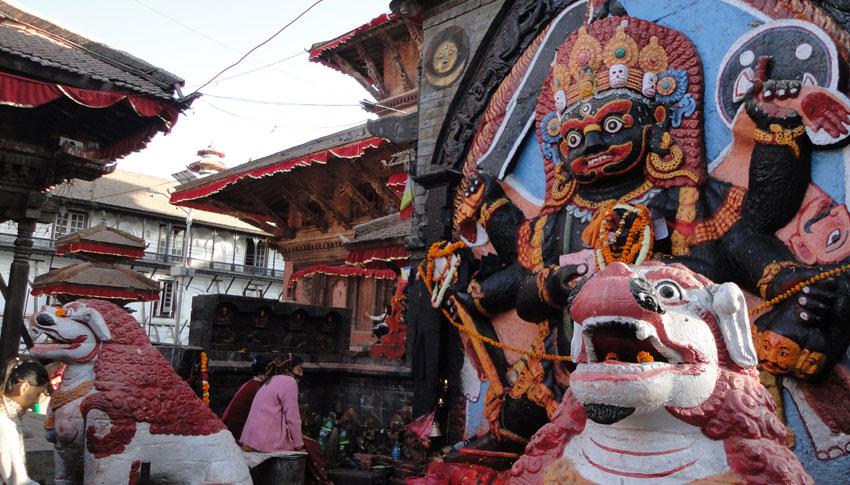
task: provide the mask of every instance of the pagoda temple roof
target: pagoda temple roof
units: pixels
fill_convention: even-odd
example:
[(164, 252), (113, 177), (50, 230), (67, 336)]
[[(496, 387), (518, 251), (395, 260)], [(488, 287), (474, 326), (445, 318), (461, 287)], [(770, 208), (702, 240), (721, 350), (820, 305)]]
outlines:
[(144, 256), (144, 250), (147, 245), (144, 239), (140, 238), (121, 230), (99, 224), (61, 237), (56, 240), (56, 250), (58, 255), (75, 254), (89, 254), (94, 256), (101, 255), (112, 258), (116, 257), (122, 259), (136, 259)]
[(17, 59), (14, 66), (15, 71), (43, 79), (48, 78), (57, 82), (81, 88), (104, 90), (124, 89), (137, 93), (165, 99), (174, 99), (175, 87), (184, 85), (184, 80), (164, 70), (124, 52), (84, 37), (56, 24), (25, 11), (8, 2), (0, 1), (0, 50)]
[(32, 294), (36, 296), (45, 294), (56, 295), (69, 295), (77, 297), (91, 297), (118, 300), (148, 301), (158, 299), (159, 287), (158, 282), (144, 276), (129, 268), (107, 264), (91, 262), (80, 262), (61, 268), (52, 270), (36, 277), (32, 285)]
[(386, 207), (398, 206), (399, 197), (386, 183), (387, 178), (402, 167), (392, 168), (384, 162), (400, 149), (383, 138), (372, 136), (365, 123), (205, 177), (182, 184), (170, 195), (172, 204), (227, 214), (237, 217), (279, 237), (289, 238), (295, 237), (288, 211), (292, 208), (301, 215), (307, 225), (326, 231), (331, 221), (339, 226), (350, 227), (368, 217), (380, 217), (386, 214)]

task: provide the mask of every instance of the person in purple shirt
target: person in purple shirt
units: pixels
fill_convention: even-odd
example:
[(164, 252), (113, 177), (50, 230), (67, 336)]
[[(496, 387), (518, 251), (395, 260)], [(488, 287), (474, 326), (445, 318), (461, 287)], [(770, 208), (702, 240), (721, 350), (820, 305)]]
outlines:
[(243, 447), (253, 450), (265, 452), (302, 450), (304, 446), (301, 427), (301, 420), (298, 399), (298, 380), (303, 374), (303, 360), (296, 356), (292, 356), (277, 365), (270, 376), (260, 387), (255, 396), (240, 438)]
[(242, 385), (233, 397), (222, 415), (222, 420), (231, 432), (236, 440), (239, 441), (255, 395), (267, 378), (268, 373), (273, 369), (272, 364), (275, 360), (269, 356), (257, 356), (252, 360), (251, 365), (254, 376)]

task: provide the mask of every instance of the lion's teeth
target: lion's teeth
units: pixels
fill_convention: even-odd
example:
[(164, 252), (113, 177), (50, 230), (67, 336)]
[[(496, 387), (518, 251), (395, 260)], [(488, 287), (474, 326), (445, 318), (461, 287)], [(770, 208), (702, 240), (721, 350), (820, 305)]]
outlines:
[(648, 325), (638, 325), (635, 333), (636, 337), (640, 340), (644, 340), (650, 336), (652, 334)]

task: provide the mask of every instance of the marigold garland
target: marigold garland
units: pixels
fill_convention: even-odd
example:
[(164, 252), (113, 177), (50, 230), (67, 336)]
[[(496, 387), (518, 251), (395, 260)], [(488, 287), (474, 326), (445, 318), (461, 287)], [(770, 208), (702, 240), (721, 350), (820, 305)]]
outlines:
[[(609, 264), (616, 261), (628, 264), (640, 264), (650, 256), (654, 235), (649, 209), (642, 205), (633, 206), (626, 204), (617, 204), (601, 209), (597, 217), (602, 218), (599, 226), (599, 233), (596, 239), (595, 248), (595, 253), (598, 269), (602, 270)], [(629, 213), (634, 214), (634, 219), (630, 226), (625, 242), (619, 252), (615, 252), (612, 247), (621, 236), (625, 226)], [(616, 231), (610, 236), (611, 229), (610, 225), (613, 221), (617, 209), (627, 211), (620, 218)]]
[(202, 393), (202, 399), (205, 405), (209, 408), (210, 402), (210, 396), (209, 391), (210, 389), (208, 371), (208, 358), (206, 352), (201, 352), (200, 359), (200, 366)]

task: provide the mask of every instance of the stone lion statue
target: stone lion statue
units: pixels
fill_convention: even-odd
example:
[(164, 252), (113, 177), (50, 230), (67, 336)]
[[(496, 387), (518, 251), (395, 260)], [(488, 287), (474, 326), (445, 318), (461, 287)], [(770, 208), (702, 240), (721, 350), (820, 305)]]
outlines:
[(570, 311), (575, 331), (571, 344), (577, 367), (570, 377), (570, 387), (551, 421), (537, 432), (512, 470), (511, 484), (627, 483), (651, 480), (655, 483), (814, 483), (790, 450), (785, 447), (785, 428), (775, 414), (775, 404), (759, 380), (744, 298), (740, 289), (733, 283), (716, 284), (681, 265), (652, 262), (637, 266), (613, 263), (572, 292)]
[(34, 357), (65, 362), (67, 366), (61, 386), (53, 396), (46, 425), (48, 438), (54, 442), (56, 463), (55, 483), (59, 485), (137, 483), (142, 463), (150, 463), (151, 480), (169, 483), (194, 484), (251, 484), (249, 470), (233, 437), (220, 420), (194, 393), (150, 343), (138, 322), (124, 310), (111, 303), (98, 300), (79, 300), (60, 307), (46, 307), (30, 318), (30, 327), (34, 334), (49, 336), (48, 341), (32, 348)]

